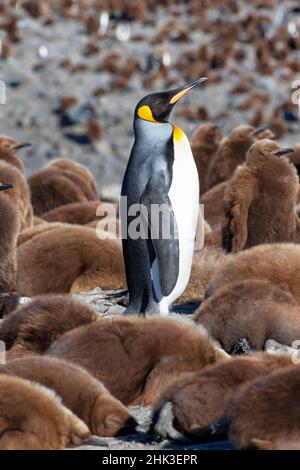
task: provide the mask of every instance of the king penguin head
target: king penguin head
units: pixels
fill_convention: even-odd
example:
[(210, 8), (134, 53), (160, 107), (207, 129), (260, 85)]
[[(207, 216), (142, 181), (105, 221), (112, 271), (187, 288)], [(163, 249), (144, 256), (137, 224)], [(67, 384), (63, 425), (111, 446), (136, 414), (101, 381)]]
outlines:
[(146, 96), (137, 104), (135, 111), (135, 115), (134, 119), (142, 119), (146, 121), (161, 123), (168, 122), (169, 116), (175, 104), (185, 95), (193, 88), (198, 85), (207, 80), (205, 76), (192, 82), (188, 83), (182, 87), (172, 90), (163, 92), (153, 93)]

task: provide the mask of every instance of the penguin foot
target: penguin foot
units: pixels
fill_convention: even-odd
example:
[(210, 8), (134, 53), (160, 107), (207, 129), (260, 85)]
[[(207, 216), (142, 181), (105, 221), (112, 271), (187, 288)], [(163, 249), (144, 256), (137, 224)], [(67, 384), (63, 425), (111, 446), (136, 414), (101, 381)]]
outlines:
[(122, 314), (122, 315), (127, 316), (139, 316), (143, 317), (146, 315), (142, 312), (139, 312), (138, 309), (134, 309), (130, 307), (127, 307), (125, 311)]

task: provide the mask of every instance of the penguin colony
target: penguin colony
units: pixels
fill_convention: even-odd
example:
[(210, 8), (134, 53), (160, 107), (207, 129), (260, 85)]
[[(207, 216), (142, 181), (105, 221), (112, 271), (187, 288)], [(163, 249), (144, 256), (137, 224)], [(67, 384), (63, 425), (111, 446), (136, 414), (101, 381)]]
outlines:
[[(21, 143), (6, 135), (0, 135), (0, 210), (1, 214), (0, 273), (0, 340), (6, 344), (6, 364), (0, 365), (0, 418), (0, 449), (61, 449), (88, 444), (103, 445), (105, 438), (138, 432), (138, 421), (131, 413), (130, 405), (144, 405), (153, 408), (148, 441), (170, 439), (180, 442), (205, 442), (228, 439), (235, 449), (300, 449), (300, 428), (298, 416), (299, 374), (294, 343), (300, 339), (300, 295), (299, 144), (284, 146), (278, 138), (287, 132), (283, 113), (289, 111), (285, 102), (268, 117), (263, 111), (269, 97), (254, 91), (251, 77), (232, 88), (233, 95), (251, 94), (238, 105), (253, 110), (252, 118), (226, 132), (210, 119), (207, 110), (183, 105), (179, 114), (204, 121), (192, 133), (190, 146), (182, 130), (169, 121), (170, 111), (179, 99), (201, 82), (197, 77), (206, 75), (215, 82), (219, 78), (212, 72), (224, 68), (228, 61), (243, 61), (243, 51), (233, 48), (240, 28), (256, 44), (257, 67), (263, 75), (271, 74), (286, 56), (272, 37), (266, 41), (256, 25), (265, 19), (259, 11), (254, 18), (247, 17), (234, 25), (218, 25), (218, 40), (229, 47), (213, 51), (206, 45), (179, 60), (176, 66), (190, 71), (194, 80), (182, 87), (174, 86), (168, 71), (162, 67), (144, 85), (154, 90), (157, 77), (172, 85), (172, 90), (146, 95), (137, 105), (134, 115), (135, 141), (124, 179), (122, 192), (131, 202), (166, 203), (179, 238), (174, 234), (170, 245), (150, 238), (151, 242), (113, 239), (99, 239), (95, 229), (101, 218), (95, 211), (119, 214), (115, 204), (101, 197), (101, 188), (88, 168), (67, 158), (55, 158), (27, 178), (21, 156), (28, 143)], [(121, 300), (126, 314), (103, 319), (92, 306), (75, 298), (74, 294), (85, 293), (97, 287), (108, 291), (128, 288), (129, 294)], [(204, 247), (199, 251), (192, 250), (197, 228), (194, 208), (199, 197), (204, 206), (205, 230)], [(30, 16), (52, 19), (52, 1), (32, 0), (24, 5)], [(87, 13), (79, 17), (92, 39), (86, 46), (86, 55), (97, 53), (95, 18)], [(7, 35), (1, 52), (8, 56), (18, 36), (17, 22), (3, 25)], [(189, 33), (175, 23), (163, 28), (153, 41), (159, 44), (172, 31), (183, 42)], [(175, 302), (182, 308), (193, 303), (194, 314), (187, 319), (165, 317)], [(127, 15), (143, 19), (149, 2), (129, 2)], [(297, 36), (290, 36), (282, 29), (280, 39), (288, 50), (299, 48)], [(137, 64), (129, 64), (119, 82), (112, 82), (112, 88), (125, 87)], [(204, 27), (203, 4), (199, 11), (195, 1), (191, 6), (196, 28)], [(271, 340), (289, 347), (287, 353), (269, 354), (266, 345)], [(112, 54), (102, 65), (105, 70), (121, 72), (118, 60)], [(68, 19), (80, 14), (67, 2), (62, 2), (62, 14)], [(178, 205), (184, 196), (187, 206), (186, 219), (180, 221)], [(90, 137), (102, 135), (96, 122), (89, 122)], [(74, 106), (74, 98), (61, 101), (61, 112)], [(290, 59), (285, 74), (299, 71), (297, 64)], [(181, 236), (183, 225), (189, 228), (189, 245)], [(239, 13), (239, 1), (230, 5), (232, 16)], [(140, 160), (149, 154), (153, 156), (144, 167)], [(20, 297), (30, 297), (24, 305)]]
[[(299, 447), (297, 420), (288, 421), (293, 414), (290, 405), (295, 399), (298, 366), (294, 365), (292, 353), (270, 354), (264, 350), (269, 339), (290, 347), (300, 336), (299, 307), (300, 303), (299, 276), (300, 250), (298, 236), (297, 200), (299, 181), (292, 148), (281, 147), (275, 140), (265, 139), (266, 130), (258, 132), (229, 178), (210, 189), (202, 197), (213, 209), (213, 200), (217, 201), (219, 214), (215, 211), (214, 229), (206, 222), (204, 249), (194, 252), (189, 283), (178, 299), (179, 305), (197, 301), (200, 306), (189, 320), (160, 317), (155, 309), (140, 317), (138, 307), (135, 316), (121, 316), (103, 320), (90, 305), (75, 299), (71, 294), (88, 291), (97, 286), (105, 290), (127, 288), (126, 273), (121, 242), (117, 239), (100, 239), (89, 224), (98, 220), (96, 211), (100, 204), (109, 212), (112, 203), (100, 202), (96, 181), (81, 165), (59, 159), (29, 178), (29, 185), (20, 169), (16, 179), (13, 170), (18, 167), (7, 160), (2, 165), (3, 181), (0, 201), (3, 213), (3, 245), (1, 277), (3, 300), (0, 340), (6, 343), (8, 362), (0, 367), (0, 405), (10, 417), (0, 439), (0, 449), (59, 449), (89, 443), (102, 446), (102, 438), (137, 432), (138, 422), (128, 409), (129, 405), (147, 405), (153, 409), (150, 439), (171, 439), (180, 442), (204, 442), (227, 438), (236, 449), (263, 448), (282, 449)], [(50, 187), (58, 190), (54, 197), (56, 206), (35, 215), (32, 194), (46, 194)], [(53, 184), (64, 177), (81, 190), (84, 200), (78, 202), (77, 193), (66, 203), (60, 185)], [(278, 383), (281, 408), (285, 414), (279, 416), (268, 401), (269, 391)], [(21, 434), (15, 432), (15, 425), (24, 413), (26, 407), (26, 422)], [(20, 207), (24, 200), (31, 216), (26, 225)], [(200, 138), (216, 128), (209, 124), (199, 128)], [(22, 398), (13, 407), (9, 397), (16, 389)], [(54, 180), (43, 179), (49, 168), (55, 168)], [(261, 414), (272, 423), (271, 429), (265, 429)], [(26, 305), (19, 305), (20, 296), (31, 297)], [(219, 233), (213, 246), (210, 238), (215, 231)], [(93, 193), (93, 200), (87, 197), (86, 187)], [(251, 406), (247, 399), (247, 389), (251, 390)], [(151, 110), (152, 94), (147, 99)], [(32, 429), (41, 429), (38, 437)], [(21, 190), (9, 195), (19, 185)], [(219, 152), (223, 140), (214, 151)], [(217, 197), (211, 199), (214, 190)]]

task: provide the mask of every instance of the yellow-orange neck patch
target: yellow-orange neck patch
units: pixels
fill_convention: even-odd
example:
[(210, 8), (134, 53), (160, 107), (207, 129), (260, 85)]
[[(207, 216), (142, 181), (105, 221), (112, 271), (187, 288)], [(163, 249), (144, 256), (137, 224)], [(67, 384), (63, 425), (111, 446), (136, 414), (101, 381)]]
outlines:
[(149, 106), (145, 105), (144, 105), (139, 108), (137, 113), (139, 117), (145, 120), (152, 122), (160, 122), (156, 120), (155, 120), (152, 114), (152, 112)]
[(178, 127), (174, 125), (173, 126), (173, 137), (175, 141), (178, 141), (182, 139), (184, 135), (184, 132)]

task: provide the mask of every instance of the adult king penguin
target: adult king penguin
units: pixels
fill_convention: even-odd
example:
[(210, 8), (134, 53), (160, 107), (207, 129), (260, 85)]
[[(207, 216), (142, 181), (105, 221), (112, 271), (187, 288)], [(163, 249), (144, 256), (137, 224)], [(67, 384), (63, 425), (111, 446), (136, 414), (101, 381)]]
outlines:
[[(180, 296), (188, 283), (191, 269), (198, 216), (199, 184), (197, 170), (189, 142), (183, 131), (168, 121), (172, 109), (179, 99), (197, 85), (205, 81), (206, 76), (174, 90), (147, 95), (136, 106), (134, 117), (134, 129), (135, 139), (122, 185), (120, 210), (122, 229), (123, 249), (129, 295), (129, 302), (125, 314), (153, 313), (168, 314), (170, 305)], [(128, 198), (124, 205), (124, 197)], [(139, 226), (141, 231), (136, 230)]]

